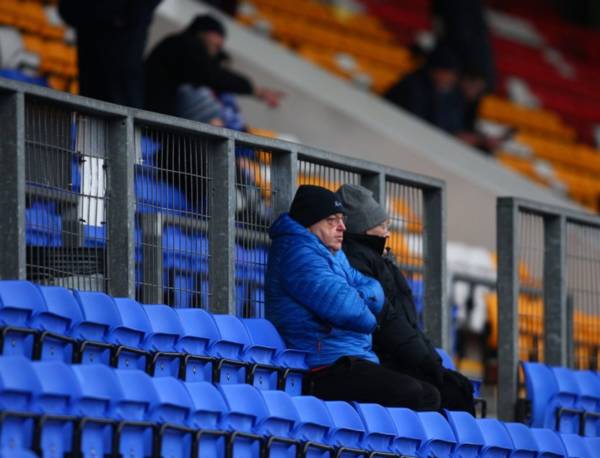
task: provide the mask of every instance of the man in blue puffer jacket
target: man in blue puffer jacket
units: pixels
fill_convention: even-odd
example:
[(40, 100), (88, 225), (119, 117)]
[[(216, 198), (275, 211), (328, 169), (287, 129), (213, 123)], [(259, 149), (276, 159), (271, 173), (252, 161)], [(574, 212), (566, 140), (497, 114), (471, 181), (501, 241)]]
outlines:
[(377, 325), (377, 317), (384, 303), (384, 295), (381, 285), (375, 280), (365, 276), (351, 267), (341, 248), (345, 229), (344, 218), (345, 211), (340, 200), (333, 192), (321, 187), (304, 185), (299, 187), (288, 213), (284, 213), (273, 223), (270, 233), (272, 244), (269, 254), (266, 282), (266, 315), (276, 326), (289, 347), (307, 351), (310, 371), (305, 380), (304, 392), (324, 399), (379, 403), (388, 406), (402, 406), (420, 410), (437, 410), (439, 406), (439, 394), (414, 379), (381, 366), (372, 348), (371, 336)]

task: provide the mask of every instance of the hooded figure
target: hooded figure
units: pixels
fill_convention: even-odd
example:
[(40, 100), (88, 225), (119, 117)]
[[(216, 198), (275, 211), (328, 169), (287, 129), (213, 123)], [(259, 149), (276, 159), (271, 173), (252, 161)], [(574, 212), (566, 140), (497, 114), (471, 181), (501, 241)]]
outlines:
[(265, 288), (266, 298), (266, 316), (277, 328), (288, 346), (308, 352), (307, 362), (311, 370), (304, 378), (303, 394), (312, 394), (322, 399), (379, 403), (391, 407), (407, 407), (419, 410), (435, 410), (439, 408), (439, 395), (433, 386), (419, 382), (382, 366), (372, 349), (372, 338), (383, 303), (383, 291), (379, 282), (362, 274), (350, 266), (341, 248), (345, 229), (344, 216), (346, 211), (336, 194), (322, 187), (305, 185), (298, 188), (289, 212), (282, 215), (273, 223), (270, 232), (272, 243), (269, 253)]
[(383, 310), (378, 319), (378, 326), (373, 335), (374, 350), (384, 366), (412, 377), (432, 384), (440, 391), (442, 407), (451, 410), (464, 410), (474, 413), (472, 384), (462, 374), (443, 368), (441, 359), (433, 345), (419, 327), (416, 309), (411, 290), (390, 251), (385, 249), (388, 232), (388, 215), (382, 206), (377, 203), (368, 189), (357, 185), (343, 185), (337, 192), (347, 212), (347, 231), (344, 238), (343, 249), (351, 265), (365, 275), (377, 279), (384, 289), (385, 299)]

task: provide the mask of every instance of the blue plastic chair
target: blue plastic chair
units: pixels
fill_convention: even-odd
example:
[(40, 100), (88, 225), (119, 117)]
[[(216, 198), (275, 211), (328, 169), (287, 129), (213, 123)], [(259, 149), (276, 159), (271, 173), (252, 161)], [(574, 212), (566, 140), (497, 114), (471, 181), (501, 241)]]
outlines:
[(420, 420), (416, 413), (412, 410), (405, 408), (387, 408), (388, 411), (395, 424), (397, 431), (397, 437), (393, 446), (394, 450), (405, 456), (417, 456), (417, 453), (420, 448), (422, 443), (426, 440), (424, 430)]
[(566, 451), (558, 433), (550, 429), (544, 428), (531, 428), (531, 432), (536, 441), (539, 451), (538, 458), (562, 458), (566, 456)]
[(259, 391), (266, 407), (267, 414), (263, 419), (259, 419), (256, 429), (257, 433), (261, 434), (266, 438), (265, 445), (266, 452), (269, 457), (278, 458), (294, 458), (300, 446), (299, 441), (294, 438), (294, 429), (296, 424), (300, 421), (300, 417), (290, 396), (283, 391), (269, 390)]
[(147, 334), (143, 344), (144, 349), (153, 353), (150, 363), (148, 365), (147, 372), (154, 376), (172, 376), (176, 377), (180, 375), (180, 371), (182, 354), (177, 349), (177, 343), (180, 337), (185, 334), (180, 318), (173, 308), (160, 304), (156, 305), (145, 305), (144, 309), (147, 315), (151, 325), (151, 332)]
[(593, 457), (597, 452), (600, 448), (600, 437), (585, 437), (584, 440), (587, 449), (589, 454)]
[(584, 411), (583, 422), (583, 431), (584, 435), (593, 437), (600, 436), (600, 418), (592, 413), (600, 414), (600, 378), (597, 373), (590, 370), (574, 370), (573, 374), (579, 389), (579, 397), (577, 401), (577, 407)]
[(474, 417), (467, 412), (453, 411), (446, 411), (446, 415), (448, 422), (452, 428), (457, 444), (454, 451), (455, 455), (467, 458), (477, 457), (484, 445), (484, 439)]
[(34, 450), (53, 450), (58, 457), (66, 453), (76, 452), (81, 450), (73, 450), (75, 434), (75, 420), (73, 407), (75, 402), (81, 395), (81, 388), (71, 366), (60, 361), (35, 361), (32, 365), (41, 388), (35, 399), (36, 411), (44, 413), (45, 417), (43, 423), (40, 421), (39, 428), (41, 433), (34, 445)]
[(207, 381), (218, 382), (218, 379), (213, 379), (213, 372), (216, 368), (216, 359), (211, 354), (210, 350), (212, 345), (222, 340), (215, 322), (210, 314), (202, 309), (192, 308), (181, 308), (175, 310), (179, 316), (184, 331), (176, 345), (177, 350), (185, 354), (183, 361), (183, 367), (184, 379), (187, 381)]
[(510, 422), (508, 423), (503, 423), (503, 425), (510, 437), (513, 443), (513, 451), (510, 456), (513, 458), (537, 458), (539, 450), (537, 442), (532, 433), (530, 428), (521, 423), (516, 423)]
[(35, 412), (34, 398), (41, 389), (36, 375), (31, 366), (31, 362), (23, 356), (1, 356), (0, 361), (0, 425), (0, 447), (7, 453), (32, 448), (33, 444), (34, 417), (26, 414)]
[(514, 450), (513, 442), (508, 432), (501, 422), (495, 419), (477, 419), (477, 424), (484, 440), (484, 445), (480, 453), (480, 458), (508, 458)]
[(115, 440), (119, 453), (130, 458), (144, 458), (150, 456), (152, 452), (153, 424), (147, 421), (152, 408), (158, 404), (158, 395), (151, 377), (144, 372), (134, 369), (115, 369), (114, 372), (123, 395), (115, 404), (114, 415), (118, 423), (115, 433)]
[(142, 305), (136, 301), (128, 298), (114, 298), (123, 325), (111, 328), (108, 338), (110, 342), (114, 343), (116, 347), (112, 359), (112, 366), (120, 368), (136, 368), (142, 370), (146, 369), (149, 357), (148, 352), (142, 349), (145, 339), (148, 333), (152, 332), (151, 324)]
[(93, 292), (84, 292), (74, 291), (74, 295), (83, 313), (83, 321), (76, 323), (70, 334), (81, 341), (73, 361), (85, 364), (100, 363), (110, 365), (113, 346), (108, 339), (110, 329), (123, 325), (122, 324), (119, 312), (112, 298), (103, 293)]
[(342, 401), (326, 401), (325, 404), (329, 412), (332, 419), (332, 426), (329, 433), (328, 439), (329, 443), (337, 448), (337, 456), (342, 457), (351, 457), (364, 455), (362, 444), (366, 434), (365, 427), (360, 417), (356, 411), (349, 403)]
[(192, 401), (183, 382), (173, 377), (165, 376), (152, 378), (158, 402), (152, 406), (147, 419), (160, 424), (156, 436), (154, 455), (167, 456), (177, 458), (188, 458), (191, 453), (194, 430), (189, 427), (188, 421), (192, 411)]
[(194, 435), (192, 456), (204, 458), (217, 458), (224, 457), (225, 453), (227, 433), (221, 429), (221, 424), (223, 416), (229, 411), (228, 407), (219, 390), (212, 384), (208, 382), (185, 382), (184, 384), (192, 401), (189, 426), (196, 431)]
[[(248, 363), (247, 374), (248, 382), (261, 389), (277, 389), (278, 374), (276, 369), (273, 364), (273, 358), (275, 354), (275, 348), (258, 345), (254, 345), (248, 332), (240, 319), (232, 315), (217, 314), (212, 316), (216, 323), (223, 341), (238, 345), (240, 349), (239, 359)], [(238, 378), (237, 383), (242, 382)]]
[(221, 384), (219, 388), (228, 406), (228, 413), (223, 417), (222, 426), (225, 430), (230, 432), (229, 441), (229, 449), (231, 452), (231, 456), (239, 456), (258, 457), (260, 452), (262, 441), (262, 436), (256, 433), (256, 427), (260, 421), (268, 415), (265, 403), (257, 388), (246, 384)]
[(294, 427), (292, 434), (294, 438), (302, 441), (302, 448), (303, 456), (310, 458), (322, 458), (329, 457), (330, 453), (333, 449), (328, 442), (328, 438), (330, 430), (333, 426), (333, 421), (328, 409), (323, 401), (313, 396), (299, 396), (291, 398), (299, 417), (299, 420)]
[(398, 432), (395, 423), (387, 409), (378, 404), (370, 403), (352, 403), (358, 413), (363, 423), (366, 432), (362, 443), (361, 448), (374, 452), (382, 452), (377, 455), (381, 456), (387, 453), (401, 453), (396, 448), (396, 440), (398, 436)]
[(557, 419), (558, 424), (556, 430), (565, 433), (578, 433), (580, 429), (580, 417), (583, 412), (578, 406), (580, 395), (579, 387), (575, 378), (573, 371), (564, 367), (550, 367), (553, 373), (559, 390), (557, 395), (555, 395), (558, 406), (558, 410), (556, 415), (560, 416)]
[(451, 427), (443, 416), (437, 412), (418, 412), (417, 415), (423, 428), (425, 434), (425, 438), (420, 447), (418, 452), (419, 456), (434, 456), (440, 458), (451, 457), (457, 442)]
[(273, 357), (273, 364), (282, 368), (279, 383), (279, 389), (283, 389), (291, 395), (300, 395), (302, 390), (302, 379), (304, 374), (308, 369), (306, 362), (307, 353), (303, 351), (287, 348), (282, 338), (272, 323), (268, 320), (260, 318), (247, 318), (242, 321), (255, 345), (274, 348), (277, 351)]
[[(568, 457), (571, 458), (593, 458), (593, 456), (590, 452), (586, 444), (586, 439), (581, 436), (577, 434), (559, 434)], [(598, 449), (595, 452), (596, 456), (598, 453)]]

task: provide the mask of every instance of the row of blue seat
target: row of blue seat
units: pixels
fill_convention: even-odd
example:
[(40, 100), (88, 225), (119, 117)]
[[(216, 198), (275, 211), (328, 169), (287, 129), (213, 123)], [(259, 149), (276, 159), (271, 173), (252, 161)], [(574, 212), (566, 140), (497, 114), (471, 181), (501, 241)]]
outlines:
[(552, 367), (543, 363), (523, 362), (522, 366), (524, 371), (527, 396), (531, 409), (531, 417), (529, 422), (532, 426), (550, 428), (560, 432), (575, 433), (587, 436), (600, 436), (600, 375), (590, 370), (574, 370), (563, 367)]
[(0, 447), (6, 456), (17, 450), (28, 449), (46, 456), (112, 456), (116, 453), (133, 458), (150, 456), (189, 457), (315, 457), (340, 456), (488, 457), (510, 457), (553, 458), (566, 457), (591, 458), (600, 443), (599, 438), (585, 438), (572, 434), (558, 434), (548, 429), (530, 428), (518, 423), (503, 423), (493, 419), (476, 419), (464, 412), (446, 412), (446, 418), (436, 412), (417, 413), (405, 408), (385, 408), (376, 404), (347, 403), (340, 401), (323, 401), (311, 396), (291, 396), (283, 391), (261, 390), (246, 384), (216, 385), (206, 382), (184, 382), (173, 377), (152, 377), (137, 369), (114, 369), (104, 365), (70, 365), (57, 361), (30, 361), (23, 357), (2, 356), (0, 360)]
[(205, 380), (224, 383), (252, 383), (263, 389), (276, 388), (285, 389), (293, 393), (300, 393), (302, 373), (307, 369), (304, 352), (287, 348), (272, 324), (264, 319), (242, 319), (229, 315), (212, 315), (201, 309), (174, 309), (164, 305), (142, 305), (131, 299), (111, 297), (103, 293), (71, 291), (61, 287), (35, 285), (27, 281), (0, 281), (0, 319), (2, 343), (0, 347), (5, 355), (23, 355), (36, 359), (58, 359), (65, 362), (102, 363), (117, 367), (142, 369), (155, 376), (172, 375), (187, 380)]

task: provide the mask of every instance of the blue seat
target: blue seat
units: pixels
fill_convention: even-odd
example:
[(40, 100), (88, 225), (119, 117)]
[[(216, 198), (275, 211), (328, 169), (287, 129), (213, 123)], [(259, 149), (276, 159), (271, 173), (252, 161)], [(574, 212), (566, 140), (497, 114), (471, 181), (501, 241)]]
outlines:
[(70, 365), (62, 361), (33, 361), (32, 366), (40, 385), (40, 390), (35, 399), (36, 410), (45, 415), (44, 422), (39, 424), (40, 434), (34, 446), (34, 450), (52, 450), (57, 456), (76, 451), (72, 448), (74, 444), (75, 430), (74, 403), (81, 395), (81, 387)]
[(398, 436), (398, 432), (395, 424), (388, 410), (378, 404), (370, 403), (353, 403), (354, 408), (358, 413), (363, 423), (366, 432), (361, 447), (370, 451), (389, 453), (401, 453), (396, 447), (396, 440)]
[(0, 361), (0, 446), (6, 453), (32, 448), (33, 443), (34, 419), (32, 415), (19, 415), (18, 413), (36, 412), (34, 398), (41, 389), (39, 382), (29, 360), (22, 356), (1, 356)]
[(577, 401), (577, 407), (585, 412), (583, 420), (583, 429), (584, 435), (593, 437), (600, 436), (600, 420), (597, 415), (590, 415), (590, 413), (600, 413), (600, 378), (597, 373), (590, 370), (573, 370), (574, 377), (579, 389), (579, 397)]
[(332, 426), (330, 429), (328, 439), (329, 443), (337, 448), (337, 456), (344, 457), (351, 457), (363, 455), (362, 444), (366, 434), (365, 427), (360, 417), (356, 411), (349, 403), (342, 401), (326, 401), (325, 404), (329, 412), (332, 419)]
[[(579, 435), (575, 434), (560, 434), (561, 439), (566, 452), (566, 456), (570, 458), (593, 458), (593, 456), (590, 452), (588, 448), (586, 443), (586, 439)], [(595, 450), (595, 454), (598, 455), (598, 450)]]
[(550, 367), (553, 373), (557, 383), (558, 389), (558, 393), (555, 395), (558, 406), (557, 419), (558, 424), (556, 430), (566, 433), (578, 433), (580, 426), (580, 418), (582, 411), (578, 406), (580, 395), (579, 387), (572, 370), (564, 367)]
[(151, 325), (151, 332), (147, 334), (143, 345), (145, 350), (154, 352), (147, 371), (152, 375), (157, 376), (172, 376), (176, 377), (180, 374), (181, 360), (182, 354), (178, 351), (176, 346), (179, 338), (185, 334), (180, 318), (173, 308), (160, 304), (156, 305), (145, 305), (144, 309), (147, 315)]
[(221, 430), (221, 424), (223, 417), (228, 411), (228, 407), (220, 392), (212, 383), (206, 382), (185, 382), (184, 384), (188, 392), (191, 399), (191, 411), (188, 425), (196, 431), (194, 435), (192, 456), (198, 456), (199, 451), (201, 457), (212, 458), (220, 458), (225, 456), (227, 432)]
[(303, 375), (308, 369), (306, 362), (306, 352), (287, 348), (282, 338), (272, 323), (268, 320), (260, 318), (247, 318), (242, 321), (255, 345), (274, 348), (276, 352), (273, 358), (273, 364), (284, 369), (283, 370), (280, 378), (279, 389), (283, 389), (291, 395), (300, 395), (302, 387), (302, 379)]
[(566, 452), (561, 439), (558, 433), (550, 429), (544, 428), (531, 428), (531, 432), (537, 444), (539, 451), (538, 458), (561, 458), (566, 456)]
[(448, 422), (452, 428), (457, 443), (454, 452), (457, 455), (466, 458), (477, 457), (484, 445), (484, 439), (474, 417), (467, 412), (453, 411), (446, 411), (446, 415)]
[(156, 377), (152, 379), (157, 395), (158, 402), (152, 406), (147, 420), (159, 423), (160, 427), (157, 431), (155, 445), (154, 456), (167, 456), (175, 458), (189, 457), (191, 453), (194, 430), (188, 427), (188, 421), (192, 411), (192, 400), (183, 382), (170, 376)]
[(152, 452), (153, 424), (147, 421), (150, 415), (150, 410), (158, 404), (158, 396), (152, 378), (144, 372), (134, 369), (115, 369), (114, 372), (121, 389), (122, 397), (115, 405), (114, 416), (118, 423), (115, 433), (115, 442), (121, 455), (130, 458), (142, 458), (150, 456)]
[(142, 370), (146, 369), (149, 357), (148, 352), (142, 349), (146, 337), (148, 333), (152, 332), (151, 324), (142, 305), (136, 301), (128, 298), (115, 298), (114, 301), (118, 310), (121, 319), (122, 325), (110, 329), (108, 340), (116, 346), (113, 356), (112, 366), (122, 368), (136, 368)]
[(43, 297), (36, 286), (26, 281), (6, 281), (0, 281), (0, 324), (1, 328), (0, 333), (0, 350), (3, 355), (23, 355), (33, 358), (36, 330), (29, 327), (34, 316), (46, 312), (47, 308)]
[(216, 368), (215, 358), (211, 354), (211, 349), (213, 345), (221, 340), (220, 334), (215, 322), (210, 314), (202, 309), (194, 308), (180, 308), (175, 310), (179, 317), (183, 328), (183, 333), (180, 337), (176, 345), (177, 350), (185, 354), (183, 361), (183, 370), (185, 381), (208, 381), (219, 382), (218, 378), (213, 380), (213, 372)]
[(259, 391), (266, 406), (267, 415), (257, 423), (256, 432), (267, 438), (266, 445), (267, 455), (274, 458), (295, 457), (300, 446), (298, 441), (295, 439), (294, 429), (300, 418), (292, 399), (285, 391), (268, 390)]
[(38, 455), (31, 451), (22, 449), (0, 449), (0, 458), (37, 458)]
[(426, 440), (424, 429), (418, 416), (415, 411), (405, 408), (387, 408), (390, 415), (396, 426), (397, 432), (397, 439), (395, 440), (394, 449), (404, 456), (417, 456), (417, 452), (420, 448), (422, 443)]
[(584, 439), (586, 447), (589, 453), (592, 457), (596, 455), (598, 450), (600, 450), (600, 437), (585, 437)]
[[(240, 319), (232, 315), (217, 314), (212, 316), (217, 324), (222, 341), (238, 346), (240, 352), (237, 358), (249, 363), (247, 378), (250, 383), (261, 389), (277, 389), (278, 374), (273, 365), (273, 358), (275, 354), (275, 348), (253, 344), (249, 334)], [(238, 379), (237, 382), (242, 381)]]
[(417, 415), (423, 427), (425, 438), (419, 449), (419, 455), (429, 456), (433, 455), (439, 458), (451, 457), (457, 442), (451, 427), (443, 416), (437, 412), (418, 412)]
[(312, 396), (298, 396), (291, 398), (299, 417), (299, 420), (294, 427), (293, 433), (293, 437), (303, 442), (303, 456), (310, 458), (322, 458), (329, 457), (332, 448), (328, 443), (329, 430), (333, 427), (333, 421), (324, 401)]
[(537, 458), (539, 450), (537, 442), (532, 433), (530, 428), (521, 423), (508, 422), (503, 424), (513, 443), (513, 451), (510, 457), (521, 458)]
[(62, 231), (63, 227), (62, 218), (57, 209), (57, 203), (55, 202), (33, 200), (31, 204), (25, 211), (26, 237), (26, 246), (57, 247), (62, 246)]
[(510, 456), (514, 449), (512, 440), (508, 432), (502, 423), (495, 419), (477, 419), (477, 424), (484, 440), (484, 445), (480, 453), (480, 458), (507, 458)]
[(262, 440), (262, 436), (256, 433), (256, 427), (261, 419), (265, 418), (268, 415), (266, 407), (262, 397), (256, 388), (247, 384), (220, 384), (219, 388), (228, 406), (228, 413), (223, 417), (222, 428), (231, 433), (229, 439), (232, 452), (232, 456), (237, 456), (258, 457), (260, 452)]
[(122, 323), (119, 312), (113, 299), (105, 294), (97, 292), (84, 292), (74, 291), (74, 295), (83, 313), (83, 320), (75, 324), (71, 331), (71, 335), (75, 338), (81, 341), (74, 361), (86, 364), (102, 363), (107, 365), (111, 364), (112, 344), (108, 339), (110, 329), (123, 325)]

